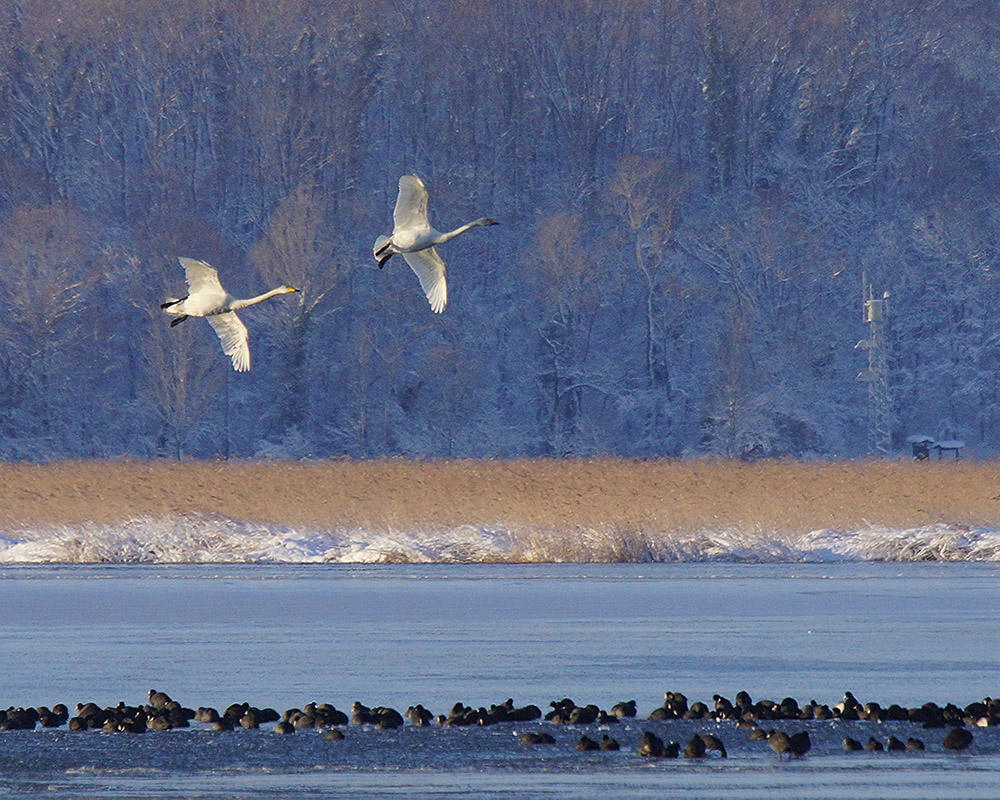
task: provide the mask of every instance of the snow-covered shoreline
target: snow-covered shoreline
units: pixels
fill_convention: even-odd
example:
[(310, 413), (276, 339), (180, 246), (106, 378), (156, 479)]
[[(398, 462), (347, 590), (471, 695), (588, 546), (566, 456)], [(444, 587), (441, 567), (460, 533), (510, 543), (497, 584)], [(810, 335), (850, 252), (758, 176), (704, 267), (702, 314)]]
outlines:
[(342, 529), (332, 530), (241, 522), (217, 515), (192, 514), (159, 518), (139, 517), (120, 524), (63, 524), (0, 530), (0, 563), (412, 563), (707, 562), (776, 563), (860, 561), (1000, 561), (1000, 529), (937, 524), (908, 529), (892, 529), (876, 526), (853, 531), (821, 529), (802, 534), (784, 534), (767, 530), (633, 531), (599, 531), (583, 528), (560, 531), (469, 524), (441, 530), (427, 531)]
[(423, 462), (402, 460), (285, 462), (58, 462), (51, 464), (0, 463), (0, 563), (133, 563), (606, 562), (699, 561), (786, 562), (856, 560), (919, 560), (992, 561), (1000, 558), (1000, 464), (992, 462), (820, 462), (636, 461), (610, 457), (601, 459), (462, 460)]

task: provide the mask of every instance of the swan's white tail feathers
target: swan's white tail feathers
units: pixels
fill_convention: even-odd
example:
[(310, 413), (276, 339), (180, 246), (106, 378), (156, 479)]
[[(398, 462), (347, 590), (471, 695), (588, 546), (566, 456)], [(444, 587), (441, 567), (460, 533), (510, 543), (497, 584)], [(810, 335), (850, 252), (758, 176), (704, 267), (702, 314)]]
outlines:
[(373, 248), (373, 253), (376, 259), (379, 259), (381, 255), (385, 255), (380, 251), (390, 242), (390, 237), (385, 235), (380, 235), (375, 241)]

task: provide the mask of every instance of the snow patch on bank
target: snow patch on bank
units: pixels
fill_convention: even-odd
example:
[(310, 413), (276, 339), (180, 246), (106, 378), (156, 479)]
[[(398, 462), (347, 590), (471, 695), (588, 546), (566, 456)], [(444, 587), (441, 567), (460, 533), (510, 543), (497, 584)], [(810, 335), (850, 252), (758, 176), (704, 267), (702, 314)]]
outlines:
[(45, 526), (0, 531), (0, 563), (369, 563), (600, 562), (611, 563), (674, 562), (815, 563), (845, 561), (1000, 561), (1000, 530), (939, 524), (898, 531), (876, 526), (857, 531), (817, 530), (800, 536), (766, 531), (697, 531), (689, 532), (565, 530), (553, 531), (474, 525), (431, 531), (324, 530), (248, 523), (217, 516), (194, 514), (157, 519), (145, 517), (112, 526), (93, 523)]

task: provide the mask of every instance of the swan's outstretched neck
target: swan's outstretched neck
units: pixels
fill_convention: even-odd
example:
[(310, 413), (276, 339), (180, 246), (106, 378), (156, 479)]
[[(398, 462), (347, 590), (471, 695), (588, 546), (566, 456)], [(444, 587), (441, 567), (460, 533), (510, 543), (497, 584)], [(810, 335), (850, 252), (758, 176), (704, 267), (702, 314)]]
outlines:
[(473, 227), (476, 227), (499, 224), (493, 220), (488, 218), (480, 218), (467, 223), (449, 232), (441, 234), (434, 244), (440, 244), (451, 240)]
[(234, 311), (254, 305), (279, 294), (300, 291), (290, 286), (282, 286), (271, 290), (263, 294), (247, 299), (236, 299), (231, 302), (228, 309), (230, 311)]

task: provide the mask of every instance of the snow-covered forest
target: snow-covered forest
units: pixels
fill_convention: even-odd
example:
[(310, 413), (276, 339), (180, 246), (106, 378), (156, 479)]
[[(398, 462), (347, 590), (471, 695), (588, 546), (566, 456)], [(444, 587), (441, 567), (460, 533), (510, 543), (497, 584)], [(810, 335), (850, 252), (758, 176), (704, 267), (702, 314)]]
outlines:
[[(891, 300), (887, 331), (895, 448), (912, 432), (962, 439), (980, 456), (1000, 451), (1000, 263), (1000, 9), (995, 1), (748, 0), (0, 0), (0, 457), (492, 456), (615, 453), (631, 456), (857, 456), (868, 448), (869, 405), (862, 310), (862, 274)], [(450, 288), (447, 311), (435, 315), (401, 257), (377, 270), (371, 242), (391, 229), (398, 177), (411, 171), (428, 183), (431, 221), (443, 230), (485, 214), (502, 224), (468, 233), (443, 249)], [(178, 255), (209, 261), (234, 296), (249, 296), (286, 282), (303, 290), (241, 313), (250, 331), (253, 370), (235, 374), (210, 327), (197, 318), (171, 330), (158, 304), (185, 289)]]

